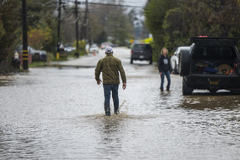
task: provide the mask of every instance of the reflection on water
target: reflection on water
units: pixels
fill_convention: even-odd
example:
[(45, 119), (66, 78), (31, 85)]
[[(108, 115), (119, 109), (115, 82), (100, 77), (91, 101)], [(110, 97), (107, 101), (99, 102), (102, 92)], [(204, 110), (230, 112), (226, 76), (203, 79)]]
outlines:
[(3, 86), (5, 86), (9, 84), (16, 79), (14, 78), (16, 77), (9, 75), (3, 75), (5, 76), (1, 75), (0, 76), (0, 87)]
[(201, 96), (190, 96), (183, 99), (182, 106), (183, 108), (196, 109), (207, 109), (205, 108), (214, 109), (219, 108), (226, 109), (230, 109), (239, 108), (240, 104), (239, 96), (237, 95), (220, 95), (216, 96), (210, 95), (203, 95)]
[(95, 119), (95, 122), (91, 123), (95, 125), (96, 129), (100, 136), (98, 143), (99, 154), (102, 155), (107, 158), (110, 158), (119, 156), (119, 154), (122, 148), (122, 142), (124, 130), (125, 127), (123, 122), (122, 122), (127, 115), (123, 115), (122, 113), (117, 116), (114, 115), (110, 117), (105, 117), (105, 116), (100, 119)]

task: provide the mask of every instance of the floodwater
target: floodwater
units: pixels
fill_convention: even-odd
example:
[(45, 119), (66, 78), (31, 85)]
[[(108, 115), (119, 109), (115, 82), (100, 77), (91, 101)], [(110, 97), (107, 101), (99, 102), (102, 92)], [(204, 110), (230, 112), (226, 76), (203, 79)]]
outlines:
[(20, 73), (13, 76), (1, 77), (0, 83), (0, 159), (6, 160), (27, 159), (35, 160), (56, 159), (89, 159), (93, 160), (97, 159), (110, 160), (134, 159), (191, 160), (210, 160), (214, 159), (229, 160), (238, 160), (240, 156), (240, 95), (233, 95), (222, 91), (213, 96), (206, 91), (197, 91), (191, 96), (182, 96), (181, 89), (182, 79), (177, 75), (172, 75), (172, 84), (170, 92), (160, 92), (160, 80), (156, 66), (141, 62), (130, 65), (130, 60), (123, 56), (123, 63), (127, 76), (127, 89), (123, 90), (119, 86), (120, 108), (120, 115), (108, 117), (104, 116), (103, 102), (104, 98), (102, 85), (98, 86), (94, 79), (94, 68), (44, 68), (30, 69), (30, 73)]

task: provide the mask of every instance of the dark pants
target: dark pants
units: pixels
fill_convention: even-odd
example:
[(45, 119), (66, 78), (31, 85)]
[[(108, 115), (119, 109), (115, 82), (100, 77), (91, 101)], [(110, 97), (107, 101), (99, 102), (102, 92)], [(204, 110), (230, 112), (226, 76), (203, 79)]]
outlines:
[(112, 90), (112, 95), (114, 106), (114, 113), (116, 114), (118, 113), (119, 103), (118, 91), (119, 85), (117, 84), (118, 85), (108, 84), (104, 84), (103, 86), (104, 90), (104, 94), (105, 100), (104, 104), (105, 114), (110, 116), (111, 115), (110, 110), (110, 100), (111, 92)]
[(171, 80), (170, 75), (170, 71), (162, 71), (161, 80), (161, 85), (160, 89), (163, 90), (164, 80), (165, 75), (166, 77), (168, 82), (167, 86), (167, 90), (171, 89), (170, 88)]

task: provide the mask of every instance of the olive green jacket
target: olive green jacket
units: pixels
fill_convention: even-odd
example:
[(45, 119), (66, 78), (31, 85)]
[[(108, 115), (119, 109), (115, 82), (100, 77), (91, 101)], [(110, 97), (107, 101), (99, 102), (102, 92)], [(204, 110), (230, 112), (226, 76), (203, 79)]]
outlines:
[(103, 84), (120, 84), (119, 77), (119, 72), (120, 72), (123, 84), (124, 83), (126, 83), (126, 77), (125, 72), (122, 66), (121, 59), (120, 61), (117, 57), (116, 59), (112, 54), (106, 54), (106, 57), (98, 61), (97, 65), (95, 69), (95, 79), (98, 80), (99, 80), (100, 73), (102, 72), (103, 80)]

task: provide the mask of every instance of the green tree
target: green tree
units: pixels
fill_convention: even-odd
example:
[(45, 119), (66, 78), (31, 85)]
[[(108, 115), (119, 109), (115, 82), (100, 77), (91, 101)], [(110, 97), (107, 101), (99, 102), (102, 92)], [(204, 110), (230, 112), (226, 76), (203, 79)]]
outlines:
[[(21, 36), (22, 38), (22, 8), (21, 1), (17, 0), (0, 0), (0, 57), (0, 61), (8, 60), (11, 56), (12, 52), (16, 46), (22, 43)], [(38, 44), (44, 47), (42, 48), (45, 50), (54, 52), (57, 44), (56, 40), (57, 34), (57, 17), (53, 15), (56, 8), (56, 4), (55, 1), (43, 0), (27, 0), (27, 21), (29, 28), (40, 28), (39, 27), (46, 29), (51, 30), (49, 37), (53, 37), (48, 39), (47, 44), (45, 40), (42, 44)], [(30, 38), (29, 45), (33, 45), (31, 44), (35, 41), (31, 41), (31, 38), (35, 38), (40, 35), (33, 34)]]
[(52, 20), (56, 20), (57, 17), (54, 17), (54, 11), (56, 10), (56, 6), (58, 5), (56, 2), (47, 0), (27, 0), (26, 5), (27, 3), (27, 20), (28, 26), (30, 26), (34, 28), (38, 26), (38, 25), (46, 22), (46, 18), (47, 19), (51, 18)]
[[(53, 13), (56, 9), (56, 4), (54, 1), (44, 0), (28, 0), (26, 1), (27, 7), (27, 22), (28, 28), (36, 28), (40, 26), (42, 27), (40, 28), (46, 28), (46, 27), (52, 30), (51, 35), (52, 39), (46, 44), (42, 44), (42, 49), (47, 51), (50, 52), (55, 52), (57, 44), (57, 16)], [(22, 12), (21, 1), (18, 1), (18, 6), (17, 12), (15, 16), (15, 21), (17, 21), (18, 22), (17, 29), (15, 33), (16, 38), (14, 42), (14, 46), (16, 46), (22, 44)], [(32, 45), (31, 43), (33, 42), (29, 41), (28, 40), (28, 45)]]
[[(56, 52), (57, 40), (57, 16), (53, 13), (56, 11), (56, 7), (57, 5), (56, 1), (42, 0), (27, 0), (27, 22), (29, 27), (32, 28), (40, 28), (46, 31), (46, 28), (48, 30), (47, 32), (51, 34), (52, 35), (48, 35), (53, 38), (50, 38), (46, 44), (46, 40), (43, 44), (38, 44), (40, 45), (44, 48), (41, 49), (47, 50), (46, 51), (54, 53)], [(31, 45), (31, 43), (29, 40), (29, 45)]]
[[(127, 14), (126, 9), (125, 9), (121, 6), (124, 2), (121, 0), (108, 0), (102, 1), (98, 1), (102, 3), (106, 2), (107, 3), (106, 5), (96, 5), (92, 4), (89, 8), (90, 12), (90, 16), (89, 20), (90, 20), (91, 33), (93, 41), (100, 43), (106, 41), (110, 36), (110, 40), (114, 43), (116, 43), (120, 45), (125, 45), (126, 39), (133, 36), (132, 35), (134, 26), (129, 17)], [(116, 6), (110, 5), (112, 6), (108, 5), (107, 4), (116, 4)]]
[(185, 45), (189, 43), (188, 38), (188, 26), (186, 23), (182, 10), (178, 7), (179, 8), (176, 8), (168, 10), (165, 16), (162, 27), (163, 27), (164, 31), (164, 36), (165, 47), (172, 51), (175, 50), (176, 47)]
[(34, 47), (36, 49), (42, 49), (44, 45), (45, 46), (47, 45), (51, 42), (52, 38), (52, 33), (51, 35), (52, 30), (48, 27), (49, 26), (43, 27), (39, 25), (38, 24), (36, 28), (29, 27), (28, 36), (28, 40), (29, 44), (27, 45)]
[(107, 40), (107, 33), (106, 32), (102, 30), (102, 32), (98, 35), (97, 36), (94, 40), (95, 42), (99, 44), (103, 42), (106, 42)]
[[(5, 29), (4, 29), (2, 21), (0, 19), (0, 40), (5, 33)], [(1, 17), (1, 16), (0, 15), (0, 17)]]
[(239, 31), (240, 19), (238, 15), (240, 14), (240, 8), (238, 2), (238, 0), (227, 0), (229, 1), (217, 0), (212, 1), (206, 0), (187, 0), (182, 6), (183, 11), (186, 18), (186, 21), (189, 25), (189, 35), (192, 36), (204, 35), (222, 37), (232, 37), (239, 36), (240, 32)]
[(18, 22), (16, 16), (18, 12), (17, 12), (19, 8), (19, 1), (17, 0), (6, 0), (8, 1), (1, 0), (0, 3), (0, 20), (1, 18), (0, 25), (0, 48), (0, 62), (4, 61), (8, 61), (11, 56), (12, 50), (13, 50), (12, 46), (16, 38), (15, 34), (14, 34), (18, 26)]
[[(168, 48), (171, 54), (177, 46), (186, 45), (191, 45), (187, 40), (191, 37), (195, 37), (201, 35), (205, 35), (213, 37), (240, 37), (240, 29), (239, 31), (240, 19), (239, 15), (240, 13), (240, 0), (230, 0), (226, 1), (222, 0), (186, 0), (182, 1), (172, 0), (149, 0), (145, 7), (146, 24), (149, 30), (153, 35), (156, 51), (159, 51), (163, 46)], [(155, 60), (159, 55), (158, 52), (154, 52), (154, 56)]]
[[(177, 1), (175, 0), (148, 0), (148, 1), (144, 9), (144, 13), (146, 18), (145, 22), (146, 24), (146, 26), (151, 33), (152, 33), (155, 45), (155, 49), (156, 48), (153, 54), (153, 59), (156, 61), (160, 55), (160, 51), (162, 47), (168, 47), (165, 45), (170, 45), (167, 43), (169, 38), (167, 37), (164, 38), (165, 31), (163, 27), (165, 17), (166, 17), (167, 12), (171, 9), (175, 8), (177, 5)], [(164, 40), (165, 38), (166, 42)]]
[[(78, 50), (79, 55), (85, 55), (86, 53), (86, 49), (85, 51), (86, 46), (86, 42), (82, 40), (83, 41), (78, 41), (79, 51)], [(75, 48), (77, 43), (77, 42), (75, 41), (73, 45)]]
[(108, 17), (107, 24), (108, 35), (112, 37), (113, 38), (113, 42), (118, 44), (121, 45), (126, 45), (126, 39), (129, 39), (131, 35), (128, 34), (133, 32), (133, 26), (130, 22), (130, 20), (126, 15), (125, 16), (121, 10), (121, 8), (118, 9), (120, 10), (116, 10), (112, 11)]

